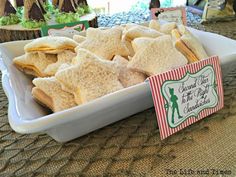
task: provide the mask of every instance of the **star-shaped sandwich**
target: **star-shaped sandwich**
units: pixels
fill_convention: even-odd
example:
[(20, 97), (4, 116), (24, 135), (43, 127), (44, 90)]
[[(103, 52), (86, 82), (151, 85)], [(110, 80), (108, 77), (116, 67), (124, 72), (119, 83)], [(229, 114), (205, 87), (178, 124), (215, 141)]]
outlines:
[(58, 72), (57, 71), (56, 78), (62, 85), (62, 88), (67, 91), (71, 92), (75, 97), (75, 101), (80, 103), (85, 103), (105, 95), (114, 92), (123, 88), (122, 85), (118, 79), (119, 73), (119, 69), (114, 66), (113, 62), (102, 59), (96, 56), (96, 55), (85, 49), (78, 49), (78, 53), (77, 58), (78, 63), (75, 65)]
[(76, 57), (76, 54), (73, 52), (69, 50), (66, 50), (57, 54), (57, 61), (55, 63), (48, 65), (44, 71), (47, 75), (52, 76), (54, 76), (58, 70), (61, 66), (66, 64), (69, 65), (71, 64), (74, 57)]
[(171, 31), (176, 28), (177, 28), (177, 24), (174, 22), (168, 22), (170, 23), (166, 23), (162, 25), (161, 24), (160, 31), (161, 32), (165, 34), (171, 34)]
[(53, 54), (46, 54), (42, 52), (35, 52), (33, 53), (27, 53), (21, 56), (17, 57), (13, 59), (13, 62), (18, 69), (26, 73), (27, 74), (32, 75), (38, 77), (44, 77), (48, 76), (44, 71), (47, 66), (56, 62), (57, 62), (57, 56)]
[(132, 41), (133, 40), (136, 38), (142, 37), (146, 37), (155, 38), (163, 35), (164, 34), (160, 32), (153, 29), (149, 28), (145, 26), (142, 26), (139, 25), (135, 26), (127, 30), (127, 33), (126, 31), (125, 36), (126, 40)]
[(177, 28), (177, 26), (176, 22), (170, 22), (162, 24), (159, 24), (161, 23), (157, 20), (151, 20), (149, 24), (149, 28), (153, 29), (160, 32), (164, 34), (171, 34), (171, 31), (176, 28)]
[(190, 63), (192, 63), (203, 59), (208, 58), (208, 56), (203, 46), (197, 37), (196, 37), (183, 25), (179, 25), (177, 29), (172, 30), (171, 34), (176, 48), (184, 55), (185, 55), (189, 62)]
[(122, 28), (118, 27), (114, 27), (114, 28), (103, 30), (104, 29), (93, 28), (89, 28), (87, 31), (86, 35), (86, 39), (84, 42), (80, 43), (76, 50), (77, 51), (81, 48), (82, 48), (86, 49), (100, 57), (107, 60), (112, 60), (113, 56), (118, 55), (124, 56), (128, 56), (129, 52), (124, 43), (122, 40)]
[(14, 58), (13, 62), (17, 67), (18, 68), (27, 74), (32, 75), (36, 77), (43, 77), (54, 76), (55, 74), (62, 64), (71, 64), (73, 59), (76, 55), (75, 53), (69, 50), (64, 51), (57, 54), (50, 54), (42, 52), (37, 52), (27, 53), (21, 56)]
[(120, 71), (119, 72), (119, 79), (122, 84), (125, 88), (130, 86), (138, 84), (144, 82), (147, 77), (146, 75), (140, 72), (135, 71), (127, 67), (128, 63), (128, 60), (118, 55), (114, 57), (113, 61), (117, 67), (118, 67)]
[[(171, 36), (169, 35), (165, 35), (160, 37), (159, 37), (150, 42), (143, 48), (139, 48), (135, 55), (130, 62), (129, 61), (128, 67), (141, 72), (145, 73), (150, 76), (152, 75), (159, 74), (161, 73), (180, 66), (187, 64), (187, 59), (173, 46)], [(137, 45), (138, 48), (141, 45)]]
[(157, 20), (151, 20), (149, 24), (149, 28), (153, 29), (157, 31), (160, 31), (161, 25), (159, 21)]
[(77, 47), (78, 43), (71, 39), (66, 37), (52, 36), (48, 36), (46, 37), (38, 38), (27, 44), (26, 44), (24, 48), (25, 52), (35, 52), (40, 51), (46, 53), (56, 54), (65, 50), (70, 50), (74, 52), (75, 48)]
[(155, 38), (144, 37), (141, 37), (137, 38), (132, 41), (132, 46), (135, 53), (139, 51), (138, 50), (145, 48), (146, 48), (146, 46), (153, 42), (154, 42)]
[(133, 57), (135, 53), (134, 48), (133, 50), (132, 44), (131, 44), (133, 40), (137, 38), (144, 37), (154, 38), (164, 35), (158, 31), (154, 29), (148, 28), (148, 27), (135, 24), (127, 24), (125, 27), (123, 38), (123, 40), (125, 43), (125, 44), (129, 51), (129, 57)]
[(73, 40), (77, 42), (78, 44), (84, 42), (86, 39), (86, 37), (81, 35), (74, 35), (73, 38)]
[(56, 77), (51, 77), (49, 78), (37, 78), (33, 80), (33, 84), (36, 86), (32, 89), (32, 94), (35, 99), (40, 103), (45, 106), (49, 108), (54, 112), (58, 112), (66, 109), (71, 108), (79, 104), (77, 103), (76, 105), (75, 100), (73, 94), (70, 93), (63, 90), (62, 89), (60, 83), (54, 78)]
[(73, 40), (69, 38), (63, 37), (55, 37), (47, 36), (49, 37), (44, 37), (36, 39), (31, 42), (30, 42), (24, 46), (25, 54), (21, 56), (17, 57), (13, 59), (13, 63), (21, 70), (27, 74), (29, 74), (37, 77), (41, 77), (54, 76), (58, 69), (62, 64), (69, 64), (71, 63), (73, 58), (76, 54), (75, 53), (75, 48), (78, 44)]

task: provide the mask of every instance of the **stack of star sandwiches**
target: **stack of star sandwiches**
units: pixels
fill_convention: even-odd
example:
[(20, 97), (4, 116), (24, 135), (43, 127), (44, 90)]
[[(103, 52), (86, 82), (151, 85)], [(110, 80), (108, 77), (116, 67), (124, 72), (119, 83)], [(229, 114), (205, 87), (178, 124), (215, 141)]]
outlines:
[(27, 44), (24, 48), (25, 54), (14, 59), (13, 62), (17, 68), (26, 73), (34, 76), (32, 94), (36, 101), (50, 109), (54, 112), (58, 112), (69, 108), (89, 102), (95, 99), (122, 89), (128, 87), (144, 82), (147, 77), (154, 75), (191, 63), (201, 60), (208, 57), (202, 45), (199, 41), (185, 26), (174, 23), (161, 24), (157, 21), (152, 20), (148, 26), (143, 26), (135, 24), (129, 24), (106, 29), (101, 29), (89, 28), (86, 32), (86, 36), (76, 35), (71, 39), (64, 37), (47, 37), (39, 38)]
[(73, 40), (68, 38), (62, 37), (42, 37), (44, 38), (39, 38), (27, 44), (24, 48), (25, 54), (21, 56), (15, 58), (13, 62), (14, 62), (15, 66), (26, 73), (32, 75), (36, 77), (45, 77), (54, 76), (62, 64), (71, 64), (72, 60), (72, 58), (76, 56), (75, 49), (76, 48), (78, 44)]

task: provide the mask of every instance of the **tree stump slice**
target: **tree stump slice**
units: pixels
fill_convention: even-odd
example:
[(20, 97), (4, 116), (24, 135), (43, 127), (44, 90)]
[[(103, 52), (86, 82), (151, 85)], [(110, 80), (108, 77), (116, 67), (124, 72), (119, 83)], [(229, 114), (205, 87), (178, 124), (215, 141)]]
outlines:
[[(35, 29), (27, 29), (23, 27), (19, 24), (16, 25), (0, 26), (0, 43), (12, 41), (21, 40), (28, 40), (37, 38), (41, 37), (41, 32), (39, 28)], [(81, 17), (80, 20), (88, 20), (90, 27), (92, 27), (97, 28), (98, 26), (97, 17), (95, 13), (91, 13)], [(49, 22), (48, 25), (52, 25), (57, 24), (54, 22)]]

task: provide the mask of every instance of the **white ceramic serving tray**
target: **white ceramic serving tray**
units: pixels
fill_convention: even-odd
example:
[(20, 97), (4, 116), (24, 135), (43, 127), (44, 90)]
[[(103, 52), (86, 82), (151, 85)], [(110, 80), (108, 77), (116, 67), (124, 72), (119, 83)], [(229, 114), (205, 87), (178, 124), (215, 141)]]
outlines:
[[(86, 134), (90, 132), (120, 120), (147, 109), (153, 107), (153, 103), (148, 82), (142, 83), (116, 92), (102, 97), (83, 105), (60, 112), (48, 115), (47, 111), (37, 103), (33, 99), (31, 95), (32, 84), (31, 81), (32, 79), (14, 67), (12, 63), (12, 59), (17, 56), (24, 54), (23, 46), (30, 41), (15, 41), (6, 43), (0, 44), (0, 51), (2, 55), (0, 62), (0, 68), (2, 72), (2, 84), (9, 101), (8, 116), (11, 127), (18, 133), (34, 133), (38, 132), (42, 133), (46, 133), (59, 142), (65, 142)], [(236, 41), (227, 38), (219, 35), (200, 31), (194, 29), (190, 29), (194, 35), (198, 37), (203, 44), (209, 55), (219, 55), (222, 65), (223, 75), (226, 75), (228, 71), (236, 67)]]

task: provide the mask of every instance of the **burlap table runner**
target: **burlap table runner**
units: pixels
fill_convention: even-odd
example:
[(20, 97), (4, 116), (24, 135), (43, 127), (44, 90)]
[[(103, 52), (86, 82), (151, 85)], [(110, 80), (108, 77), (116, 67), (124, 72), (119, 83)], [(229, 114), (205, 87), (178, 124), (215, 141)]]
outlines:
[[(111, 125), (70, 142), (62, 144), (56, 142), (48, 136), (43, 134), (41, 135), (37, 134), (23, 135), (15, 133), (10, 127), (8, 123), (7, 116), (8, 102), (1, 85), (0, 88), (0, 176), (105, 176), (186, 176), (221, 176), (219, 170), (224, 170), (225, 176), (236, 176), (236, 70), (231, 72), (224, 81), (225, 97), (225, 108), (219, 112), (191, 126), (163, 141), (160, 141), (159, 132), (157, 127), (154, 109), (148, 110)], [(228, 22), (222, 22), (203, 26), (196, 23), (191, 19), (189, 25), (202, 30), (218, 33), (234, 39), (236, 39), (236, 21)], [(180, 168), (190, 173), (194, 171), (195, 175), (180, 175)], [(197, 171), (202, 169), (202, 173), (208, 171), (210, 175), (196, 175)]]

